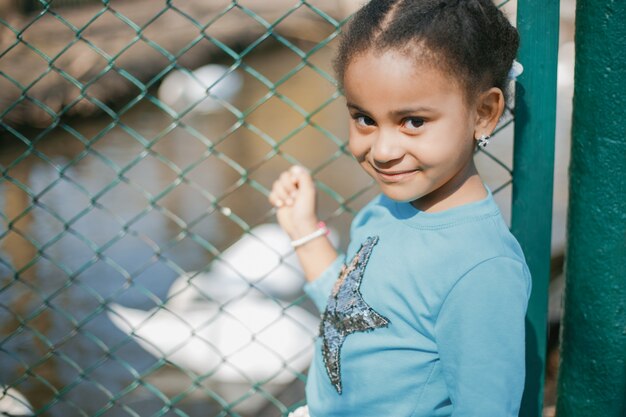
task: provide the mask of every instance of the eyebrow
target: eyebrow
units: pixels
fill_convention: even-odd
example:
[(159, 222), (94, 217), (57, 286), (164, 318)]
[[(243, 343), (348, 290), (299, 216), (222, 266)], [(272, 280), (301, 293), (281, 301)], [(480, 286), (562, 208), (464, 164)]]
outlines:
[[(395, 110), (391, 111), (390, 114), (399, 117), (417, 113), (426, 112), (432, 112), (436, 111), (433, 108), (425, 106), (417, 106), (419, 107), (403, 109)], [(370, 113), (361, 108), (355, 104), (348, 102), (347, 107), (356, 111), (368, 114)]]
[(367, 112), (355, 104), (351, 103), (352, 102), (347, 102), (346, 104), (348, 108), (350, 108), (360, 112)]

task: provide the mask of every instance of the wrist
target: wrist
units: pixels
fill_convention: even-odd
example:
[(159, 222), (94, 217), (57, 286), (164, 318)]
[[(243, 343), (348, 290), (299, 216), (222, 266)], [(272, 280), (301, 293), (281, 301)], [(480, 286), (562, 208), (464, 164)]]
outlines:
[(296, 240), (308, 235), (314, 232), (319, 229), (319, 225), (320, 221), (316, 218), (312, 218), (312, 219), (304, 221), (298, 222), (293, 227), (291, 233), (288, 234), (292, 240)]
[(324, 222), (318, 222), (315, 230), (297, 239), (291, 241), (291, 244), (294, 249), (296, 249), (307, 244), (312, 241), (328, 235), (329, 234), (329, 230)]

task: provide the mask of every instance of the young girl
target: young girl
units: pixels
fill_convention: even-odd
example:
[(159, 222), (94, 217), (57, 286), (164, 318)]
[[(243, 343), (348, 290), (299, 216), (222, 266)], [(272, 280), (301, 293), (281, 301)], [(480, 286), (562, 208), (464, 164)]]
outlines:
[(475, 147), (486, 144), (504, 109), (507, 79), (518, 45), (517, 32), (490, 0), (372, 0), (355, 15), (342, 40), (336, 61), (337, 76), (343, 88), (350, 117), (349, 149), (363, 169), (375, 179), (382, 192), (355, 216), (346, 256), (337, 256), (315, 214), (315, 187), (309, 174), (301, 167), (292, 167), (275, 182), (269, 200), (277, 209), (278, 221), (292, 239), (308, 280), (305, 290), (323, 313), (314, 359), (309, 372), (306, 390), (309, 416), (402, 417), (435, 416), (500, 417), (517, 416), (524, 384), (524, 318), (532, 282), (521, 249), (505, 224), (489, 190), (484, 186), (473, 162)]

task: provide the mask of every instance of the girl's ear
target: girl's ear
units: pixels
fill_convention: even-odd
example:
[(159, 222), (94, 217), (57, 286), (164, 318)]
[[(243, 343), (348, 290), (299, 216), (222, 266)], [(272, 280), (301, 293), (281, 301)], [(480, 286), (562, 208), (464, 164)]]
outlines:
[(477, 103), (477, 121), (474, 134), (475, 138), (485, 135), (490, 136), (494, 130), (504, 110), (505, 104), (504, 96), (501, 90), (497, 87), (493, 87), (479, 95)]

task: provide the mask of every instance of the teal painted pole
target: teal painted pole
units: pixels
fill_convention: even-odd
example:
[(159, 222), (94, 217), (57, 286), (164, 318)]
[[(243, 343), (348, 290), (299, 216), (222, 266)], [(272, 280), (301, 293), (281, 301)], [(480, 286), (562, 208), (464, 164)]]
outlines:
[(515, 116), (515, 136), (513, 170), (512, 220), (511, 229), (523, 248), (533, 279), (533, 286), (526, 319), (526, 382), (520, 413), (521, 417), (538, 417), (542, 416), (547, 336), (547, 312), (550, 269), (555, 126), (556, 120), (556, 81), (558, 50), (559, 0), (518, 0), (517, 25), (521, 40), (518, 60), (524, 65), (524, 72), (519, 78), (516, 87)]
[(572, 149), (571, 155), (566, 264), (566, 285), (561, 337), (561, 361), (559, 373), (557, 411), (559, 417), (626, 417), (626, 96), (626, 3), (622, 0), (578, 0), (576, 15), (576, 52)]

